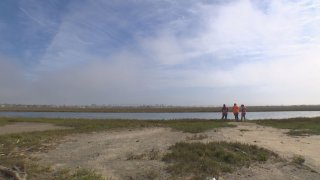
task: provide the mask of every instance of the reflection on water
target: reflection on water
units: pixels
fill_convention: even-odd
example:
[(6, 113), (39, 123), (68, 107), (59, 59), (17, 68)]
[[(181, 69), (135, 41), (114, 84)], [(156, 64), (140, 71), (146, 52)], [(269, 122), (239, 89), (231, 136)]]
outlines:
[[(164, 120), (185, 119), (221, 119), (221, 113), (212, 112), (192, 113), (85, 113), (63, 112), (0, 112), (0, 117), (32, 117), (55, 118), (72, 118), (95, 119), (127, 119), (150, 120)], [(320, 116), (320, 111), (284, 111), (280, 112), (247, 112), (246, 118), (250, 120), (261, 119), (280, 119), (300, 117), (316, 117)], [(233, 119), (233, 113), (228, 113), (228, 119)]]

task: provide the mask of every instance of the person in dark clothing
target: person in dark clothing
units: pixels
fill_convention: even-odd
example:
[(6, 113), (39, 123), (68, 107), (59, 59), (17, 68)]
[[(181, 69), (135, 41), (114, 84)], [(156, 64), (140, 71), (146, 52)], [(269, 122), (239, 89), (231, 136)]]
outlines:
[(245, 115), (246, 116), (247, 109), (242, 103), (241, 108), (241, 121), (247, 120), (246, 119)]
[(224, 103), (221, 111), (222, 111), (222, 118), (220, 119), (227, 119), (228, 112), (228, 108)]

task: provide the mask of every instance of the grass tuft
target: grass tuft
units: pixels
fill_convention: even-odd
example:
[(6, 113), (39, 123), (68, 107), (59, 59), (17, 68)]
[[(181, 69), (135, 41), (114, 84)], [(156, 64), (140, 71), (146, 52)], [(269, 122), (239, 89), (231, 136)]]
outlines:
[(174, 178), (181, 177), (193, 177), (193, 179), (204, 179), (208, 177), (218, 177), (220, 174), (234, 171), (237, 167), (248, 166), (253, 162), (265, 162), (272, 156), (276, 157), (276, 154), (268, 150), (258, 147), (254, 145), (249, 145), (238, 143), (216, 142), (206, 143), (189, 143), (181, 142), (183, 143), (178, 143), (171, 147), (170, 148), (171, 152), (165, 155), (163, 160), (171, 165), (166, 169), (171, 173)]
[(299, 155), (295, 155), (294, 157), (293, 155), (292, 162), (292, 163), (300, 165), (303, 165), (304, 161), (305, 163), (305, 158), (303, 156)]
[(245, 129), (240, 129), (240, 132), (247, 132), (251, 130)]
[(192, 136), (188, 136), (187, 135), (186, 140), (201, 140), (209, 138), (208, 137), (208, 135), (204, 134), (195, 134)]

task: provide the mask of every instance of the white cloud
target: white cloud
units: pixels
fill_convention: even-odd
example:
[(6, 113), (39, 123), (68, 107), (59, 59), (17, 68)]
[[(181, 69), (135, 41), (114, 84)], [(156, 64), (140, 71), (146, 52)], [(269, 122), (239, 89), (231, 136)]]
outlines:
[[(280, 1), (272, 1), (267, 9), (261, 10), (250, 1), (239, 1), (218, 7), (215, 5), (204, 5), (196, 6), (195, 12), (202, 14), (203, 28), (194, 36), (189, 37), (169, 35), (164, 37), (160, 36), (148, 41), (148, 47), (154, 47), (155, 55), (160, 54), (159, 58), (163, 59), (163, 65), (191, 64), (191, 65), (183, 68), (163, 68), (158, 71), (159, 76), (160, 88), (175, 87), (193, 88), (191, 87), (212, 88), (232, 88), (236, 89), (251, 101), (258, 103), (253, 98), (261, 98), (270, 104), (275, 103), (285, 104), (290, 103), (304, 103), (303, 99), (311, 103), (317, 103), (320, 97), (314, 89), (320, 89), (320, 75), (317, 71), (320, 67), (319, 54), (320, 33), (319, 28), (320, 22), (318, 10), (320, 5), (315, 1), (304, 2)], [(206, 54), (213, 58), (200, 65), (202, 60), (201, 56)], [(229, 96), (236, 98), (238, 94), (234, 95), (230, 93)], [(256, 96), (250, 99), (250, 94), (256, 94)], [(210, 60), (214, 63), (205, 63)], [(192, 67), (192, 62), (197, 65)]]
[(179, 41), (176, 37), (169, 33), (161, 33), (161, 34), (155, 37), (149, 38), (145, 38), (141, 40), (141, 44), (144, 52), (153, 60), (161, 65), (174, 65), (184, 63), (187, 59), (188, 61), (188, 53), (184, 52), (184, 50)]
[[(310, 31), (319, 34), (318, 28), (320, 15), (316, 13), (306, 13), (306, 4), (294, 2), (275, 1), (271, 1), (268, 9), (263, 11), (253, 4), (252, 1), (246, 0), (244, 1), (237, 1), (219, 8), (207, 6), (201, 7), (199, 11), (205, 11), (204, 16), (201, 18), (206, 19), (204, 26), (204, 30), (200, 32), (198, 37), (190, 39), (192, 45), (193, 43), (195, 51), (200, 51), (204, 53), (211, 53), (218, 57), (231, 58), (241, 58), (246, 56), (257, 56), (264, 59), (290, 55), (295, 51), (303, 50), (305, 43), (309, 43), (316, 38), (319, 42), (318, 36), (314, 34), (309, 34)], [(214, 8), (217, 11), (209, 11)]]

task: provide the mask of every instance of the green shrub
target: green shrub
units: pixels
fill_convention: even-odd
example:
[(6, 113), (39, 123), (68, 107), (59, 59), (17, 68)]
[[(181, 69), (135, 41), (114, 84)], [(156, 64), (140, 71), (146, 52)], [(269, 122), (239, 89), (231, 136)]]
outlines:
[(169, 167), (166, 169), (175, 177), (188, 177), (192, 176), (196, 179), (204, 179), (208, 177), (217, 177), (222, 173), (231, 172), (239, 167), (248, 166), (253, 162), (264, 162), (268, 160), (270, 156), (276, 156), (276, 154), (268, 150), (258, 147), (254, 145), (249, 145), (238, 143), (219, 142), (203, 143), (188, 143), (182, 142), (170, 147), (171, 152), (164, 156), (163, 161), (169, 163)]

